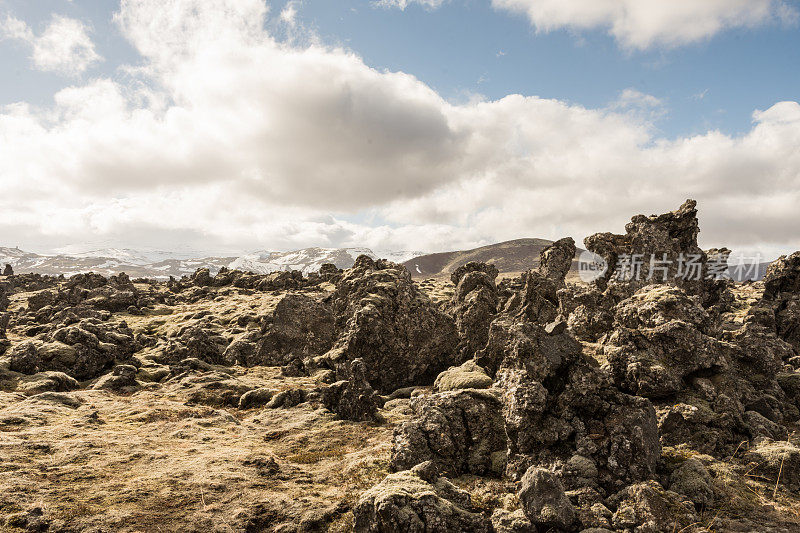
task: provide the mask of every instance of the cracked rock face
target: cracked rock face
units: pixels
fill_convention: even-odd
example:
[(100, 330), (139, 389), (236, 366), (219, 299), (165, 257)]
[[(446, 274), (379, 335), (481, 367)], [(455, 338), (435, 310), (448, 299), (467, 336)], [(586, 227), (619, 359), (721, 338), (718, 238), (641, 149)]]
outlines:
[(614, 388), (609, 375), (589, 363), (581, 353), (580, 345), (566, 333), (548, 335), (543, 328), (532, 324), (514, 324), (510, 326), (514, 340), (497, 374), (497, 385), (503, 392), (503, 411), (509, 451), (508, 475), (518, 478), (531, 465), (546, 465), (559, 470), (575, 455), (583, 456), (593, 463), (595, 475), (588, 483), (611, 488), (652, 476), (660, 453), (656, 416), (652, 405), (645, 399), (621, 393)]
[(458, 342), (453, 321), (436, 307), (412, 282), (409, 273), (402, 266), (383, 261), (374, 261), (366, 256), (360, 256), (352, 269), (346, 270), (331, 299), (335, 320), (342, 333), (325, 357), (335, 369), (343, 362), (358, 359), (363, 360), (372, 386), (381, 393), (387, 393), (402, 387), (433, 382), (437, 375), (453, 363)]
[(413, 417), (395, 429), (392, 450), (392, 467), (396, 470), (406, 469), (426, 461), (432, 461), (441, 472), (453, 476), (463, 474), (496, 475), (501, 473), (505, 458), (506, 443), (501, 412), (502, 408), (499, 391), (493, 390), (462, 389), (413, 398), (411, 402)]
[(497, 313), (498, 301), (497, 289), (495, 282), (498, 272), (495, 266), (483, 263), (471, 262), (459, 268), (452, 274), (451, 279), (456, 286), (450, 305), (450, 311), (454, 318), (459, 338), (459, 360), (471, 359), (474, 354), (485, 347), (488, 337), (489, 325)]
[[(587, 249), (603, 257), (609, 267), (604, 275), (595, 282), (602, 291), (611, 284), (621, 285), (632, 292), (646, 285), (665, 283), (683, 288), (688, 294), (700, 297), (704, 308), (726, 301), (722, 294), (726, 291), (727, 282), (723, 280), (706, 279), (713, 275), (708, 256), (697, 244), (699, 225), (695, 200), (687, 200), (679, 209), (665, 214), (648, 216), (636, 214), (625, 227), (626, 234), (598, 233), (588, 237), (583, 241)], [(638, 271), (638, 279), (619, 281), (613, 279), (615, 268), (626, 258), (640, 258), (641, 262)], [(719, 257), (727, 259), (727, 250), (723, 250)], [(654, 257), (656, 263), (650, 264)]]
[(489, 533), (492, 529), (490, 520), (483, 515), (473, 511), (469, 494), (457, 488), (444, 478), (435, 476), (435, 470), (430, 463), (424, 463), (412, 469), (388, 475), (385, 479), (364, 493), (353, 508), (356, 533), (380, 533), (413, 532), (448, 533), (456, 531), (478, 533)]
[(377, 412), (380, 405), (379, 397), (370, 385), (366, 377), (365, 365), (362, 360), (357, 359), (345, 364), (347, 368), (338, 374), (347, 376), (347, 379), (336, 382), (324, 389), (322, 393), (323, 404), (342, 418), (357, 421), (375, 421), (379, 419)]
[(330, 349), (336, 338), (333, 315), (327, 305), (303, 294), (287, 294), (277, 304), (270, 320), (264, 326), (264, 334), (257, 347), (254, 356), (246, 362), (250, 365), (258, 364), (267, 365), (285, 365), (298, 358), (303, 359), (321, 355)]

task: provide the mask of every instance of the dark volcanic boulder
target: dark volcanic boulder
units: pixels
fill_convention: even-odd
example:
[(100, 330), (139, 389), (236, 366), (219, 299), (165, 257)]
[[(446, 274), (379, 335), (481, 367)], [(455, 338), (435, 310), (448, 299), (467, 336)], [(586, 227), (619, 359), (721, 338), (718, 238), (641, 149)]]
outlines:
[(253, 358), (246, 361), (248, 365), (260, 364), (276, 366), (285, 365), (298, 358), (302, 359), (320, 356), (330, 349), (336, 338), (336, 332), (333, 315), (328, 305), (305, 295), (291, 293), (282, 297), (276, 306), (272, 316), (267, 318), (263, 327), (263, 337), (259, 343)]
[(63, 372), (79, 380), (84, 380), (96, 377), (116, 363), (127, 363), (137, 348), (133, 333), (124, 322), (113, 324), (88, 319), (75, 324), (57, 329), (52, 333), (39, 340), (22, 343), (14, 347), (11, 353), (11, 369), (28, 374), (49, 370)]
[(548, 335), (542, 326), (524, 321), (520, 321), (506, 317), (500, 317), (491, 324), (487, 346), (476, 358), (476, 362), (492, 376), (508, 356), (518, 360), (531, 361), (536, 367), (536, 375), (541, 377), (549, 375), (566, 363), (565, 357), (574, 357), (576, 353), (580, 351), (580, 345), (574, 339), (567, 335)]
[(347, 380), (341, 380), (326, 387), (322, 392), (322, 400), (324, 405), (343, 419), (358, 421), (373, 421), (378, 419), (377, 411), (381, 403), (378, 395), (372, 388), (366, 378), (364, 362), (357, 359), (347, 363), (347, 368), (337, 374), (347, 376)]
[(413, 283), (409, 274), (403, 266), (384, 261), (374, 261), (366, 256), (360, 256), (353, 267), (345, 272), (331, 299), (335, 320), (342, 333), (334, 346), (325, 356), (328, 365), (337, 369), (342, 362), (358, 359), (363, 359), (371, 385), (382, 394), (402, 387), (418, 384), (432, 383), (436, 376), (454, 362), (458, 341), (453, 321), (436, 307)]
[(604, 350), (617, 384), (625, 391), (652, 398), (668, 397), (677, 393), (684, 387), (684, 379), (699, 372), (718, 373), (729, 366), (730, 356), (736, 351), (734, 347), (706, 334), (701, 331), (710, 318), (698, 302), (688, 297), (682, 289), (666, 286), (652, 285), (643, 288), (617, 306), (615, 316), (616, 330), (605, 343)]
[(764, 300), (774, 312), (775, 329), (778, 336), (791, 344), (796, 351), (800, 352), (800, 252), (796, 252), (788, 256), (781, 256), (769, 266), (764, 279)]
[(132, 392), (140, 386), (136, 379), (137, 369), (134, 365), (118, 365), (113, 368), (112, 372), (99, 378), (92, 388), (96, 390), (108, 390), (118, 392)]
[(207, 287), (213, 285), (213, 279), (208, 268), (201, 268), (196, 270), (194, 274), (190, 277), (192, 283), (197, 286), (202, 287)]
[(490, 533), (492, 523), (483, 515), (473, 511), (469, 494), (457, 488), (444, 478), (438, 477), (432, 464), (424, 463), (409, 471), (403, 471), (388, 475), (384, 480), (367, 491), (361, 496), (353, 509), (355, 533), (411, 533), (415, 532), (438, 533), (462, 532), (467, 533)]
[(484, 348), (488, 338), (489, 326), (497, 312), (498, 300), (495, 282), (498, 272), (495, 266), (483, 263), (471, 262), (459, 268), (452, 274), (451, 279), (456, 286), (450, 305), (450, 312), (454, 318), (460, 340), (459, 345), (460, 359), (465, 360), (473, 357), (476, 352)]
[(6, 313), (0, 312), (0, 340), (6, 339), (7, 335), (7, 328), (10, 321), (11, 315), (10, 313)]
[(224, 353), (227, 345), (227, 340), (208, 326), (200, 324), (193, 324), (184, 327), (180, 330), (177, 339), (171, 339), (168, 346), (159, 362), (174, 364), (186, 359), (194, 359), (213, 364), (226, 364)]
[(82, 288), (80, 289), (89, 290), (99, 288), (106, 285), (108, 281), (104, 276), (91, 272), (86, 273), (82, 273), (71, 276), (66, 285), (66, 289)]
[(714, 279), (718, 270), (727, 273), (727, 253), (718, 254), (711, 262), (708, 255), (696, 244), (700, 226), (697, 217), (696, 200), (687, 200), (678, 210), (659, 215), (635, 215), (625, 227), (626, 234), (598, 233), (588, 237), (583, 241), (588, 250), (601, 256), (608, 266), (604, 275), (595, 282), (602, 291), (611, 283), (623, 286), (630, 293), (644, 286), (654, 284), (670, 284), (683, 288), (688, 294), (699, 296), (703, 307), (709, 307), (728, 300), (722, 296), (728, 286), (725, 279)]
[(10, 303), (7, 292), (7, 288), (4, 284), (0, 284), (0, 312), (7, 310)]
[(557, 476), (550, 471), (537, 467), (530, 467), (522, 478), (520, 484), (519, 498), (524, 512), (528, 519), (535, 525), (547, 528), (554, 528), (558, 530), (568, 530), (576, 520), (576, 510), (566, 495), (562, 484)]
[(788, 256), (782, 256), (770, 264), (763, 280), (765, 289), (764, 292), (764, 297), (768, 299), (774, 299), (786, 295), (791, 295), (800, 294), (800, 250)]
[(407, 469), (425, 461), (433, 461), (441, 473), (453, 476), (469, 473), (479, 475), (501, 474), (505, 459), (506, 441), (503, 426), (502, 407), (499, 390), (463, 389), (414, 397), (410, 403), (414, 416), (395, 429), (392, 451), (392, 468), (396, 470)]
[[(568, 489), (584, 485), (601, 486), (613, 491), (628, 483), (652, 477), (660, 454), (660, 447), (655, 409), (647, 399), (621, 393), (614, 387), (610, 376), (582, 354), (580, 344), (564, 332), (548, 336), (544, 328), (534, 324), (496, 321), (493, 325), (499, 345), (492, 350), (505, 354), (497, 374), (497, 384), (503, 391), (503, 413), (509, 451), (507, 474), (518, 479), (531, 465), (546, 467), (562, 474)], [(588, 478), (583, 474), (570, 477), (567, 466), (577, 461), (588, 465), (583, 470), (590, 473)]]
[(558, 316), (559, 302), (557, 292), (559, 288), (563, 283), (546, 276), (534, 269), (525, 273), (525, 284), (521, 294), (520, 309), (517, 315), (523, 317), (528, 320), (542, 325), (554, 321)]
[(588, 342), (596, 342), (604, 335), (611, 331), (614, 323), (614, 308), (617, 302), (612, 291), (602, 291), (593, 286), (571, 286), (558, 291), (559, 306), (559, 314), (563, 317), (567, 317), (567, 323), (571, 332), (577, 339)]
[(559, 285), (563, 285), (564, 280), (572, 265), (576, 250), (575, 243), (571, 237), (566, 237), (555, 242), (540, 252), (540, 262), (538, 270), (543, 276), (554, 281)]
[(9, 264), (5, 264), (5, 266), (3, 272), (3, 276), (13, 276), (14, 272), (12, 266)]
[(540, 262), (537, 269), (527, 271), (520, 280), (523, 286), (521, 290), (506, 298), (503, 307), (505, 314), (543, 325), (554, 321), (559, 315), (559, 300), (558, 291), (565, 288), (565, 277), (571, 266), (575, 251), (574, 241), (570, 238), (563, 238), (544, 249), (540, 254)]

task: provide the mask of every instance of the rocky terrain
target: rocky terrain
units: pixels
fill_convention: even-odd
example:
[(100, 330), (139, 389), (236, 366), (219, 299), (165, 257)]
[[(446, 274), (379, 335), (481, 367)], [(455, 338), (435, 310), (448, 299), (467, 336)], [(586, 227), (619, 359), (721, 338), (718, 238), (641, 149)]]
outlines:
[(627, 254), (700, 255), (699, 279), (676, 278), (622, 281), (608, 274), (589, 284), (567, 280), (577, 246), (569, 237), (541, 247), (539, 258), (519, 276), (501, 279), (496, 265), (473, 261), (453, 265), (449, 276), (414, 281), (405, 266), (361, 255), (348, 270), (327, 263), (316, 272), (287, 271), (257, 274), (222, 267), (214, 276), (207, 268), (170, 281), (132, 280), (129, 276), (12, 274), (0, 277), (0, 531), (150, 531), (565, 532), (606, 533), (800, 531), (800, 251), (771, 263), (763, 281), (743, 283), (708, 278), (711, 257), (697, 246), (699, 224), (693, 200), (674, 211), (656, 216), (634, 215), (623, 234), (599, 233), (586, 238), (584, 246), (610, 263)]

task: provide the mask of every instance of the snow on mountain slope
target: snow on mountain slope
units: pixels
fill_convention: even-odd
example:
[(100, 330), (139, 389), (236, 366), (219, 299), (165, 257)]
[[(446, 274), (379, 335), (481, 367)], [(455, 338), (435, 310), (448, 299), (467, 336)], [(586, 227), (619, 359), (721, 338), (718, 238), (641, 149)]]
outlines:
[(305, 273), (318, 271), (323, 264), (331, 263), (340, 268), (348, 268), (352, 266), (358, 256), (363, 254), (375, 257), (374, 253), (366, 248), (308, 248), (289, 252), (274, 252), (262, 251), (240, 257), (230, 263), (229, 268), (249, 271), (257, 273), (267, 273), (276, 271), (299, 270)]
[(55, 249), (55, 255), (86, 258), (95, 257), (103, 257), (115, 259), (124, 263), (145, 265), (167, 260), (190, 260), (205, 257), (214, 257), (210, 253), (188, 248), (180, 248), (168, 251), (154, 248), (119, 248), (111, 246), (101, 246), (107, 243), (92, 243), (88, 245), (70, 245)]
[(262, 274), (276, 271), (299, 270), (305, 273), (318, 271), (323, 264), (331, 263), (340, 268), (349, 268), (360, 254), (364, 254), (374, 258), (384, 258), (397, 262), (421, 254), (413, 252), (396, 252), (388, 251), (377, 254), (367, 248), (309, 248), (286, 252), (260, 251), (238, 257), (203, 257), (201, 253), (184, 250), (170, 252), (152, 249), (106, 248), (97, 249), (83, 245), (72, 245), (57, 249), (58, 254), (46, 255), (26, 252), (17, 248), (0, 248), (0, 266), (10, 263), (17, 273), (33, 272), (51, 275), (69, 275), (91, 271), (105, 275), (113, 275), (123, 271), (132, 277), (165, 278), (170, 276), (179, 277), (192, 274), (197, 268), (208, 268), (214, 275), (222, 266)]

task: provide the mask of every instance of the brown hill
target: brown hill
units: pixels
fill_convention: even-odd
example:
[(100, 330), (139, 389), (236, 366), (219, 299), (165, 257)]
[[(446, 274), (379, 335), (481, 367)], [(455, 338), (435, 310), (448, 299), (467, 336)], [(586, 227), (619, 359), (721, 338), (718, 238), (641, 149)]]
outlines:
[(535, 238), (513, 240), (464, 251), (443, 252), (425, 255), (414, 258), (403, 263), (414, 278), (424, 277), (448, 276), (458, 267), (470, 261), (476, 261), (494, 264), (500, 272), (519, 272), (527, 270), (538, 265), (540, 252), (546, 247), (550, 245), (553, 241)]

